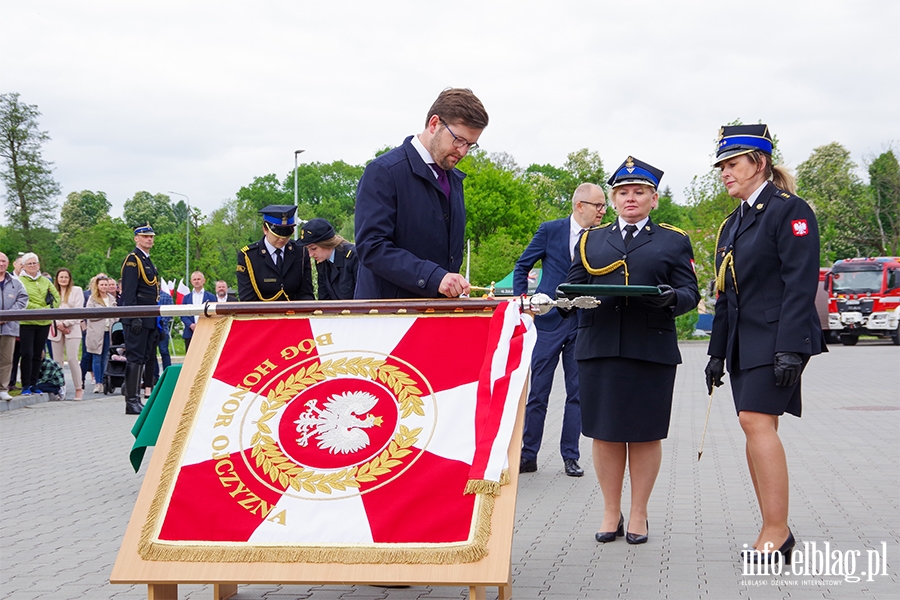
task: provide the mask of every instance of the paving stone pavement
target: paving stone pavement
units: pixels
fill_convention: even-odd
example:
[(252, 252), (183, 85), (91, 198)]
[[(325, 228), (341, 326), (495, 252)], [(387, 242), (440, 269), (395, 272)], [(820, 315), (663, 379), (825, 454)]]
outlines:
[[(531, 600), (622, 599), (894, 599), (900, 596), (900, 349), (882, 341), (864, 340), (856, 347), (830, 346), (831, 353), (812, 359), (804, 378), (804, 417), (799, 420), (787, 415), (780, 423), (791, 475), (791, 526), (800, 543), (815, 544), (819, 555), (828, 543), (832, 574), (744, 575), (737, 553), (755, 537), (761, 522), (744, 460), (744, 442), (727, 385), (716, 391), (702, 461), (696, 459), (708, 401), (704, 390), (705, 343), (682, 343), (684, 363), (678, 370), (670, 434), (663, 446), (663, 464), (650, 504), (649, 543), (632, 547), (622, 540), (602, 546), (593, 541), (603, 507), (590, 456), (590, 440), (581, 439), (583, 478), (566, 478), (557, 449), (563, 400), (561, 371), (557, 373), (538, 472), (520, 476), (513, 546), (513, 598)], [(135, 476), (128, 461), (133, 417), (125, 416), (122, 396), (87, 395), (85, 402), (46, 402), (0, 413), (0, 597), (8, 600), (45, 599), (147, 599), (147, 586), (112, 585), (108, 581), (146, 466)], [(235, 600), (356, 599), (433, 600), (466, 598), (466, 587), (377, 588), (365, 586), (241, 585)], [(180, 599), (212, 599), (212, 586), (179, 585)], [(863, 575), (874, 552), (885, 555), (886, 575)], [(496, 598), (497, 588), (488, 588), (488, 598)], [(625, 487), (626, 517), (629, 490)]]

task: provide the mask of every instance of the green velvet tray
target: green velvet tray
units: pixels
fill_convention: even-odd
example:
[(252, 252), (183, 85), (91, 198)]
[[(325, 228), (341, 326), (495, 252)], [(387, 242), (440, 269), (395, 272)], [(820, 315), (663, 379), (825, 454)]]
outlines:
[(557, 292), (561, 292), (571, 299), (578, 296), (590, 296), (594, 297), (605, 296), (654, 296), (660, 294), (659, 289), (655, 286), (629, 285), (631, 286), (619, 285), (591, 284), (563, 284), (557, 287)]

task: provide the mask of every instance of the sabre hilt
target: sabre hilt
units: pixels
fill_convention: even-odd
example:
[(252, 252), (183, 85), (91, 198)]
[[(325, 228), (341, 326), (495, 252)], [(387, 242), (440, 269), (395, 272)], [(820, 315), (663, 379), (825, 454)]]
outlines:
[(580, 296), (570, 299), (564, 296), (558, 298), (554, 300), (544, 293), (537, 293), (530, 297), (522, 297), (522, 309), (537, 313), (542, 315), (547, 313), (554, 308), (560, 308), (565, 310), (569, 310), (573, 308), (592, 309), (600, 305), (600, 300), (596, 298), (588, 296)]

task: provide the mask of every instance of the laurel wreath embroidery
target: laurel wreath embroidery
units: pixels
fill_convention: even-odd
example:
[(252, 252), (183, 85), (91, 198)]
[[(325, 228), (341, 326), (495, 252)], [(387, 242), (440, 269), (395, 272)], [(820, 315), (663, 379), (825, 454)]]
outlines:
[(415, 381), (397, 367), (385, 364), (385, 360), (358, 357), (328, 360), (305, 367), (290, 375), (267, 394), (267, 398), (260, 403), (261, 417), (253, 423), (258, 427), (251, 439), (252, 452), (256, 465), (275, 482), (283, 486), (314, 494), (318, 492), (330, 495), (334, 489), (344, 491), (348, 488), (359, 488), (361, 482), (373, 482), (380, 476), (390, 473), (391, 469), (401, 464), (400, 459), (412, 453), (409, 449), (417, 440), (422, 428), (410, 429), (402, 424), (385, 450), (367, 463), (327, 474), (314, 471), (297, 465), (284, 455), (271, 435), (272, 430), (267, 423), (289, 400), (314, 383), (343, 375), (361, 376), (380, 381), (392, 390), (397, 397), (402, 417), (406, 418), (414, 413), (424, 417), (422, 393), (415, 385)]

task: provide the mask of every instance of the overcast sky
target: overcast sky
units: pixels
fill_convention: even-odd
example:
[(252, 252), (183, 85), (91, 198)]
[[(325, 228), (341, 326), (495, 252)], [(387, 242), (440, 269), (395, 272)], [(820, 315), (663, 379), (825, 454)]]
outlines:
[(43, 149), (65, 194), (85, 189), (106, 192), (116, 216), (135, 191), (179, 192), (208, 214), (255, 177), (274, 172), (280, 179), (292, 172), (295, 149), (305, 149), (300, 161), (364, 163), (379, 149), (423, 129), (427, 109), (443, 87), (470, 87), (483, 101), (491, 120), (479, 143), (487, 152), (508, 152), (522, 168), (534, 163), (562, 166), (568, 153), (586, 147), (599, 153), (608, 172), (631, 154), (665, 171), (663, 179), (680, 202), (692, 177), (707, 172), (719, 126), (735, 119), (769, 123), (788, 166), (794, 168), (821, 145), (840, 141), (860, 165), (900, 141), (900, 0), (703, 2), (694, 0), (648, 2), (564, 1), (353, 2), (156, 0), (152, 2), (0, 0), (0, 93), (14, 92), (41, 111), (40, 125), (53, 139)]

